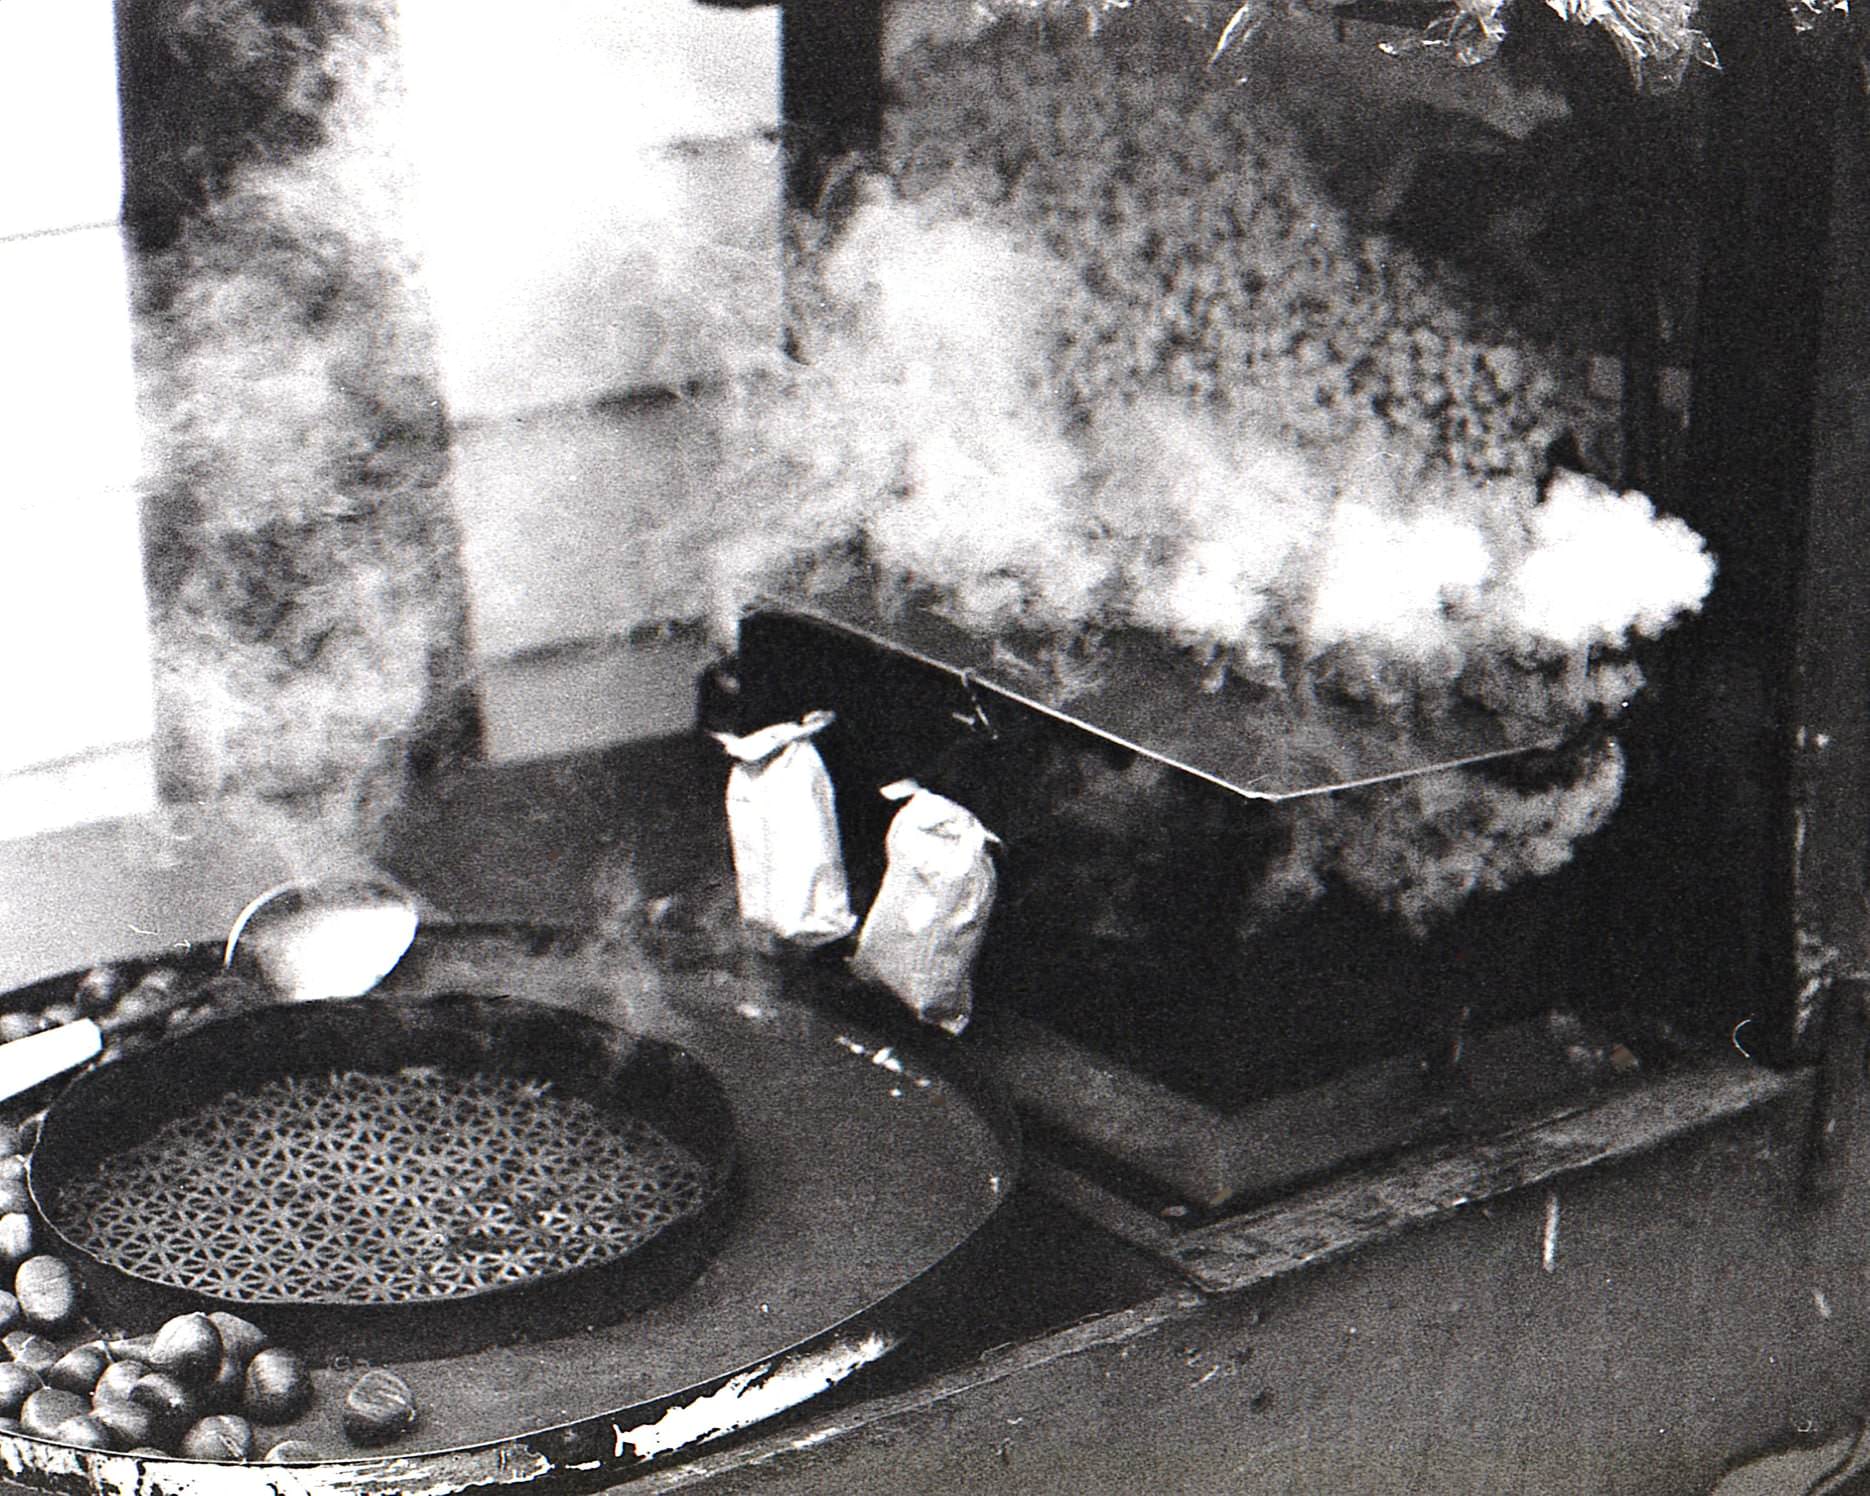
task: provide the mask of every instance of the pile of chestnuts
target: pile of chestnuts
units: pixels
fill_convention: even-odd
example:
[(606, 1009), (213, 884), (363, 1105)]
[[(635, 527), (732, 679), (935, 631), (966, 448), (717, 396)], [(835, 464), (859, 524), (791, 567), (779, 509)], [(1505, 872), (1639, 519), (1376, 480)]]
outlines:
[[(132, 1337), (103, 1334), (64, 1349), (42, 1330), (17, 1329), (0, 1338), (9, 1358), (0, 1362), (0, 1430), (83, 1448), (198, 1460), (311, 1464), (327, 1456), (315, 1446), (293, 1437), (268, 1443), (258, 1431), (293, 1422), (309, 1408), (314, 1396), (312, 1379), (302, 1358), (290, 1349), (273, 1345), (260, 1327), (232, 1313), (193, 1313), (173, 1317), (152, 1334)], [(413, 1429), (418, 1415), (410, 1388), (393, 1373), (379, 1369), (366, 1371), (346, 1396), (341, 1418), (346, 1437), (359, 1446), (385, 1443)]]
[[(81, 1285), (67, 1261), (43, 1250), (26, 1180), (31, 1137), (12, 1124), (0, 1121), (0, 1274), (10, 1275), (10, 1289), (0, 1287), (0, 1431), (87, 1449), (211, 1461), (312, 1464), (330, 1455), (297, 1437), (267, 1441), (259, 1431), (293, 1423), (311, 1406), (315, 1393), (308, 1366), (296, 1351), (272, 1344), (264, 1329), (230, 1312), (188, 1313), (171, 1318), (150, 1335), (86, 1334), (80, 1311)], [(100, 968), (80, 980), (72, 1004), (0, 1016), (0, 1042), (79, 1016), (131, 1014), (142, 1005), (172, 1030), (201, 1022), (217, 1008), (241, 1005), (242, 993), (180, 991), (175, 974), (159, 967), (130, 985), (115, 968)], [(410, 1432), (419, 1418), (413, 1395), (403, 1379), (384, 1369), (365, 1371), (345, 1396), (340, 1419), (347, 1440), (362, 1447), (383, 1444)]]

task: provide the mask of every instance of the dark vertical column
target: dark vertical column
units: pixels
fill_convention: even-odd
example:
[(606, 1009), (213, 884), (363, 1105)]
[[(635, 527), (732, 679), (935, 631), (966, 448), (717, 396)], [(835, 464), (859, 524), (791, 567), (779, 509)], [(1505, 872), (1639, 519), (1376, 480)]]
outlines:
[(839, 164), (872, 151), (880, 142), (883, 114), (883, 0), (785, 0), (781, 14), (781, 124), (784, 160), (784, 346), (789, 356), (810, 360), (816, 256), (829, 241), (850, 203), (837, 172)]
[(1816, 406), (1808, 559), (1801, 603), (1796, 746), (1796, 909), (1803, 961), (1800, 1017), (1804, 1038), (1823, 1050), (1807, 1181), (1822, 1197), (1860, 1186), (1870, 1164), (1865, 1065), (1870, 1046), (1870, 760), (1870, 596), (1865, 585), (1870, 555), (1870, 510), (1864, 476), (1870, 472), (1870, 184), (1870, 102), (1842, 80), (1836, 90), (1835, 191)]
[(784, 0), (781, 25), (781, 108), (785, 153), (785, 188), (788, 207), (810, 213), (820, 210), (830, 167), (845, 155), (872, 151), (880, 139), (883, 113), (883, 0)]
[(1705, 617), (1683, 634), (1668, 675), (1671, 770), (1679, 782), (1675, 862), (1684, 970), (1760, 1018), (1743, 1036), (1755, 1053), (1782, 1058), (1789, 1050), (1796, 990), (1793, 787), (1799, 600), (1807, 547), (1832, 177), (1834, 61), (1805, 45), (1776, 8), (1740, 3), (1711, 17), (1724, 71), (1708, 79), (1706, 239), (1696, 335), (1687, 478), (1678, 509), (1708, 540), (1721, 568)]
[(1617, 111), (1618, 137), (1616, 211), (1628, 234), (1628, 257), (1620, 288), (1623, 335), (1622, 484), (1671, 505), (1670, 449), (1662, 398), (1664, 281), (1683, 268), (1665, 263), (1665, 226), (1680, 210), (1666, 198), (1683, 179), (1693, 179), (1681, 158), (1688, 138), (1680, 123), (1686, 111), (1682, 100), (1646, 98), (1626, 88)]

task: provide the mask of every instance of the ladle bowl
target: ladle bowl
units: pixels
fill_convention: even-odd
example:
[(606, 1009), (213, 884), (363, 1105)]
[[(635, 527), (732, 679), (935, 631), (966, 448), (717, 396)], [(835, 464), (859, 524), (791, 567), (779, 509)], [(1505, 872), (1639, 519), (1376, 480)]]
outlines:
[[(373, 874), (343, 880), (283, 883), (252, 900), (236, 918), (225, 943), (223, 966), (231, 972), (252, 978), (277, 999), (287, 1002), (360, 997), (374, 990), (402, 960), (414, 941), (421, 919), (413, 896), (384, 875)], [(193, 1000), (193, 992), (179, 986), (133, 1013), (80, 1019), (0, 1045), (0, 1101), (18, 1095), (97, 1058), (109, 1037), (134, 1027), (146, 1027)]]
[(397, 966), (413, 942), (421, 921), (415, 900), (406, 890), (383, 875), (374, 874), (337, 881), (297, 881), (278, 885), (255, 898), (238, 914), (227, 938), (223, 965), (232, 972), (256, 976), (284, 1002), (359, 997), (373, 990)]

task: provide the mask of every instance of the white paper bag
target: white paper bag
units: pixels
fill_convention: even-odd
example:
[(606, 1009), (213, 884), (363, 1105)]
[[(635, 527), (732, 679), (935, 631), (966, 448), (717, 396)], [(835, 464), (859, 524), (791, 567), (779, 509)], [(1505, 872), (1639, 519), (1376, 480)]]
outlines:
[(908, 780), (884, 787), (886, 798), (904, 800), (886, 835), (887, 866), (878, 894), (865, 920), (850, 964), (856, 975), (893, 991), (921, 1020), (959, 1035), (972, 1013), (971, 971), (995, 898), (998, 877), (986, 845), (998, 841), (969, 810)]
[(849, 902), (832, 786), (822, 759), (810, 739), (836, 719), (830, 711), (815, 711), (798, 722), (776, 724), (743, 737), (713, 734), (735, 761), (727, 783), (726, 806), (741, 915), (747, 925), (802, 945), (820, 945), (846, 936), (857, 923)]

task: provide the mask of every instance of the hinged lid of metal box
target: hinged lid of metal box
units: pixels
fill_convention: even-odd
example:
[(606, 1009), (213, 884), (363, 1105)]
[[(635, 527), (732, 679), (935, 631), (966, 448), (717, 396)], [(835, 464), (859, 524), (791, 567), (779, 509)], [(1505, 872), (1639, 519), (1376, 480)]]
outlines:
[(868, 590), (847, 589), (801, 601), (774, 601), (769, 607), (843, 630), (949, 676), (990, 726), (994, 699), (1011, 700), (1249, 799), (1279, 801), (1340, 791), (1558, 747), (1566, 735), (1551, 723), (1494, 715), (1473, 705), (1411, 716), (1367, 713), (1348, 698), (1303, 697), (1235, 682), (1168, 640), (1132, 629), (1100, 635), (1095, 650), (1062, 654), (1053, 639), (1012, 630), (993, 640), (967, 631), (927, 608), (911, 604), (885, 616)]

